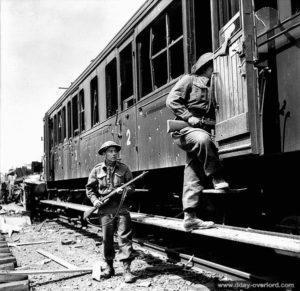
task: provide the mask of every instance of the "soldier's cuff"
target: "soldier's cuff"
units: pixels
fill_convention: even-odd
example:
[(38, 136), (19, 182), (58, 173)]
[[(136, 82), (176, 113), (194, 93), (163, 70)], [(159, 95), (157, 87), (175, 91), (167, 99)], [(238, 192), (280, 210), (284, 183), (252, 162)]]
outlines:
[(95, 200), (97, 203), (98, 199), (96, 196), (97, 195), (92, 195), (90, 198), (91, 203), (94, 205)]
[(193, 117), (192, 113), (191, 113), (188, 111), (187, 111), (180, 117), (187, 122), (189, 121), (187, 120), (191, 117)]
[(92, 203), (93, 203), (93, 206), (97, 206), (96, 205), (99, 201), (100, 200), (96, 198)]

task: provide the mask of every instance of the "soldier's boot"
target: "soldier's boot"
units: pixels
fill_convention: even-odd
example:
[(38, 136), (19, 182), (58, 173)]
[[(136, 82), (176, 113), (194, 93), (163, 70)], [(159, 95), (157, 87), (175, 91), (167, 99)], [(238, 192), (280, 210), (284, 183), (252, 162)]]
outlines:
[(101, 276), (102, 278), (106, 278), (106, 279), (111, 277), (115, 275), (115, 271), (113, 265), (113, 260), (108, 260), (110, 261), (106, 261), (106, 265), (105, 269), (101, 272)]
[(229, 186), (228, 182), (226, 182), (221, 174), (217, 173), (215, 174), (213, 174), (213, 180), (212, 178), (213, 185), (216, 190), (228, 189), (229, 187)]
[(135, 282), (136, 278), (136, 276), (131, 273), (130, 265), (131, 267), (131, 261), (123, 261), (123, 270), (124, 282), (127, 283), (131, 283)]
[(183, 226), (186, 231), (191, 231), (195, 229), (203, 229), (215, 227), (215, 225), (213, 221), (204, 221), (198, 218), (197, 219), (196, 213), (194, 210), (184, 211), (184, 219)]

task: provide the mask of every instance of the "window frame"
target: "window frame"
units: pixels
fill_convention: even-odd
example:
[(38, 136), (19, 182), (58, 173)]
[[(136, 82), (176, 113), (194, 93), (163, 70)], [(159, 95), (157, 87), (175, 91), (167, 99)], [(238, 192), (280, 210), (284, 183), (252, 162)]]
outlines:
[(61, 112), (62, 110), (62, 141), (63, 143), (66, 139), (66, 107), (65, 105), (63, 106)]
[[(106, 119), (107, 119), (113, 116), (118, 112), (119, 108), (119, 76), (119, 67), (117, 57), (114, 53), (114, 55), (112, 58), (107, 59), (107, 62), (105, 66), (105, 83), (106, 111)], [(115, 70), (114, 75), (115, 73), (115, 82), (109, 82), (111, 81), (110, 77), (111, 77), (110, 71), (107, 71), (111, 68)], [(110, 90), (111, 88), (115, 89), (115, 93), (114, 100), (115, 103), (113, 105), (112, 98), (112, 90), (108, 91), (108, 85), (110, 85)], [(112, 110), (112, 112), (109, 111)]]
[[(184, 6), (181, 0), (175, 3), (171, 4), (165, 9), (148, 25), (141, 31), (137, 37), (136, 48), (138, 55), (137, 61), (138, 63), (138, 85), (139, 91), (138, 96), (139, 100), (144, 99), (147, 95), (169, 83), (173, 80), (177, 78), (181, 75), (185, 73), (185, 50), (184, 46), (185, 40), (185, 25)], [(149, 58), (150, 66), (151, 86), (151, 90), (143, 95), (143, 77), (141, 59), (141, 46), (147, 37), (148, 32), (149, 34)], [(153, 53), (153, 42), (154, 38), (153, 29), (155, 26), (155, 22), (159, 21), (162, 17), (164, 21), (166, 41), (164, 47), (154, 54)], [(166, 53), (167, 76), (167, 80), (164, 84), (160, 84), (157, 88), (155, 80), (155, 68), (154, 61), (164, 54)], [(172, 78), (172, 70), (171, 49), (181, 41), (182, 43), (182, 73)], [(179, 36), (175, 40), (171, 41), (171, 35), (172, 35), (170, 22), (172, 9), (180, 9), (181, 17), (181, 30)], [(140, 36), (141, 40), (138, 40)]]
[(58, 144), (62, 143), (62, 125), (63, 127), (62, 122), (62, 109), (60, 109), (57, 114), (58, 134), (57, 138), (58, 142)]
[(67, 105), (67, 139), (69, 139), (73, 137), (72, 132), (73, 132), (72, 127), (72, 107), (71, 100), (68, 100)]
[(79, 131), (80, 133), (86, 130), (85, 121), (85, 95), (84, 88), (82, 88), (79, 92), (78, 94), (79, 98), (78, 102), (79, 104), (79, 108), (78, 112), (79, 118)]
[[(220, 15), (224, 9), (219, 4), (221, 0), (211, 0), (211, 4), (212, 22), (213, 28), (214, 28), (212, 36), (213, 46), (213, 51), (215, 51), (221, 48), (224, 42), (226, 41), (224, 37), (224, 39), (223, 43), (221, 40), (222, 36), (224, 36), (224, 34), (228, 26), (229, 27), (234, 22), (239, 21), (237, 28), (232, 32), (230, 37), (228, 38), (232, 38), (235, 35), (242, 29), (241, 6), (241, 2), (242, 1), (238, 0), (238, 11), (234, 14), (231, 10), (231, 17), (229, 17), (228, 1), (231, 1), (229, 0), (226, 1), (221, 3), (227, 3), (227, 9), (227, 15)], [(228, 19), (224, 21), (225, 17), (229, 18)], [(221, 22), (221, 17), (223, 18), (222, 23)]]
[(99, 84), (98, 77), (97, 75), (91, 79), (90, 84), (90, 94), (91, 120), (91, 128), (98, 124), (100, 122), (99, 105)]
[(57, 146), (58, 144), (58, 124), (57, 117), (57, 113), (55, 113), (54, 118), (54, 146)]
[(76, 93), (72, 95), (71, 101), (72, 111), (72, 135), (73, 137), (78, 136), (80, 132), (79, 129), (79, 122), (78, 117), (79, 111), (78, 92), (76, 92)]
[[(120, 85), (118, 89), (119, 93), (120, 105), (121, 111), (126, 110), (126, 109), (131, 107), (132, 106), (136, 103), (135, 84), (135, 53), (134, 49), (133, 36), (132, 36), (122, 43), (122, 44), (118, 49), (118, 53), (117, 62), (118, 60), (117, 66), (118, 82)], [(121, 62), (121, 55), (128, 47), (129, 45), (131, 48), (131, 60), (132, 88), (132, 94), (123, 100), (122, 95), (122, 85)], [(132, 101), (133, 105), (128, 103)]]

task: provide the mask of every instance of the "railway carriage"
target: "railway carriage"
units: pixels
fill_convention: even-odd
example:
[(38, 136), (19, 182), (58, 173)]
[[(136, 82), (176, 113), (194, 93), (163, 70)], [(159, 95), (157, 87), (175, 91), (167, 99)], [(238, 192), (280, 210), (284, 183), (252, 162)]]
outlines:
[[(298, 0), (161, 0), (148, 0), (46, 113), (44, 119), (44, 161), (47, 184), (50, 189), (84, 189), (89, 172), (101, 159), (97, 152), (100, 145), (107, 140), (113, 140), (122, 145), (121, 158), (131, 169), (135, 175), (144, 170), (150, 171), (143, 183), (151, 192), (139, 199), (139, 208), (146, 212), (180, 217), (183, 171), (186, 154), (176, 146), (167, 132), (167, 120), (174, 118), (165, 105), (166, 98), (170, 90), (183, 74), (188, 73), (199, 56), (208, 51), (214, 51), (213, 93), (217, 103), (216, 112), (215, 141), (218, 145), (220, 157), (224, 160), (227, 178), (233, 188), (248, 188), (243, 194), (216, 195), (207, 191), (203, 210), (208, 218), (218, 219), (226, 212), (227, 223), (268, 229), (299, 234), (300, 210), (297, 203), (297, 186), (298, 175), (295, 169), (299, 160), (300, 140), (300, 122), (299, 105), (300, 85), (297, 81), (300, 75), (300, 5)], [(207, 180), (207, 188), (211, 186)]]

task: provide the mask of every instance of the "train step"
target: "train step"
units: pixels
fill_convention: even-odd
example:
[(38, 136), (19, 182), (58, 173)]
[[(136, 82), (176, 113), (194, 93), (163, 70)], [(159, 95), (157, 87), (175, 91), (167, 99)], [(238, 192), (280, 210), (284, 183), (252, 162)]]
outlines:
[[(194, 230), (190, 233), (194, 235), (206, 236), (218, 239), (223, 239), (236, 242), (250, 244), (275, 250), (275, 252), (285, 255), (300, 258), (300, 236), (277, 233), (268, 231), (264, 231), (247, 228), (228, 226), (217, 224), (215, 228)], [(182, 224), (182, 220), (176, 218), (153, 215), (135, 212), (131, 212), (132, 220), (137, 223), (146, 224), (169, 229), (186, 232), (185, 231)], [(62, 202), (50, 200), (41, 200), (40, 203), (45, 205), (49, 205), (72, 209), (84, 212), (91, 209), (91, 206), (83, 205), (67, 202)]]
[(234, 189), (229, 188), (227, 189), (218, 189), (220, 190), (212, 189), (206, 189), (202, 190), (202, 193), (205, 194), (237, 194), (245, 192), (249, 189), (248, 188), (244, 188)]

